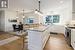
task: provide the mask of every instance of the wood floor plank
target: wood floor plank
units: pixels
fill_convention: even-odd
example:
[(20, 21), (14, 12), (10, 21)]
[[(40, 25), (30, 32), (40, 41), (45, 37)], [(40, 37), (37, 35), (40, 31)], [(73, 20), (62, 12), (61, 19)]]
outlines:
[(44, 49), (45, 50), (73, 50), (73, 48), (68, 45), (65, 40), (64, 36), (62, 34), (54, 35), (52, 33)]
[(3, 40), (9, 38), (14, 36), (12, 35), (7, 34), (7, 32), (6, 32), (0, 32), (0, 40)]
[[(21, 38), (17, 39), (19, 40), (15, 40), (7, 44), (0, 46), (0, 50), (22, 50), (23, 44), (23, 39)], [(4, 33), (0, 35), (0, 39), (2, 39), (0, 41), (11, 37), (14, 36), (6, 33), (1, 32)], [(25, 50), (27, 50), (27, 45), (28, 43), (26, 41), (25, 46)], [(27, 39), (26, 37), (25, 39)], [(12, 40), (12, 39), (11, 38), (11, 40)]]

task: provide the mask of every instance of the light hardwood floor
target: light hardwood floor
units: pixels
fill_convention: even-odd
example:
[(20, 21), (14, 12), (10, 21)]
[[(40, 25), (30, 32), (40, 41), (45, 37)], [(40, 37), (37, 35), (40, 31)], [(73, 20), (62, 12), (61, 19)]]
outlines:
[(51, 35), (44, 49), (45, 50), (73, 50), (66, 42), (64, 36), (65, 35), (59, 34), (55, 35), (57, 34), (53, 35), (55, 34), (51, 34)]
[(12, 35), (6, 34), (5, 31), (4, 33), (0, 33), (0, 40), (3, 40), (9, 38), (14, 36)]
[[(0, 46), (0, 50), (22, 50), (23, 44), (23, 40), (24, 39), (20, 38), (17, 40), (13, 41), (10, 43)], [(14, 36), (12, 35), (8, 34), (5, 32), (0, 32), (0, 39), (3, 40), (9, 38)], [(27, 50), (27, 41), (25, 44), (25, 50)], [(2, 34), (1, 35), (1, 33), (2, 33)], [(12, 40), (12, 39), (11, 38), (11, 40)]]
[[(62, 34), (56, 35), (51, 34), (51, 35), (44, 49), (45, 50), (74, 50), (69, 46), (68, 46), (63, 35)], [(21, 38), (19, 39), (5, 45), (1, 46), (0, 45), (0, 50), (22, 50), (22, 39)], [(6, 36), (6, 34), (1, 34), (3, 35), (0, 35), (1, 40), (3, 38), (4, 39), (3, 37), (6, 37), (5, 39), (6, 39), (8, 36), (8, 38), (12, 36), (8, 35)], [(25, 48), (25, 50), (26, 50), (27, 46)], [(26, 45), (28, 44), (24, 44)]]

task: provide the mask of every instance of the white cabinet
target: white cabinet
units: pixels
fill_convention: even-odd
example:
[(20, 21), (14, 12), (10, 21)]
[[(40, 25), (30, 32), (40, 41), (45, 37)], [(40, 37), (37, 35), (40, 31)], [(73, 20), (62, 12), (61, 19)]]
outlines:
[(71, 29), (71, 44), (74, 49), (75, 50), (75, 29)]
[(65, 32), (65, 26), (57, 25), (51, 25), (50, 28), (50, 32), (62, 33), (64, 34)]
[(75, 20), (75, 12), (72, 12), (72, 20)]
[(28, 30), (28, 37), (29, 35), (28, 44), (28, 50), (43, 50), (44, 47), (49, 37), (50, 33), (49, 28), (45, 29), (44, 31), (32, 30)]
[(75, 0), (72, 0), (72, 20), (75, 20)]
[(75, 12), (75, 0), (72, 0), (72, 11)]
[(0, 10), (0, 31), (5, 31), (5, 14), (4, 16), (5, 12), (4, 10)]

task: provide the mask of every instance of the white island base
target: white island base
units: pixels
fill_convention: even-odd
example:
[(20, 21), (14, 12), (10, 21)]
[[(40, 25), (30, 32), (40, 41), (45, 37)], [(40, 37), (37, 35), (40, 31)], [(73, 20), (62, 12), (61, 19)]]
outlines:
[(43, 48), (44, 48), (47, 41), (50, 35), (49, 27), (47, 26), (39, 26), (41, 27), (33, 28), (29, 29), (28, 32), (28, 39), (29, 37), (28, 42), (28, 50), (43, 50)]

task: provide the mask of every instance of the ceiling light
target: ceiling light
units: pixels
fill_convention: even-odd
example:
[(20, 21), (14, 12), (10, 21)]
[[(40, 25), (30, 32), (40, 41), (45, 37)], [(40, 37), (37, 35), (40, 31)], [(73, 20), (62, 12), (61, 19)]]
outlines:
[(41, 0), (37, 0), (39, 1)]
[(60, 3), (63, 3), (63, 1), (60, 1)]
[(40, 12), (36, 11), (35, 10), (35, 14), (37, 14), (41, 16), (43, 16)]
[(39, 6), (38, 4), (39, 9), (36, 9), (35, 12), (36, 14), (44, 16), (41, 14), (43, 14), (40, 10), (40, 0), (38, 0), (38, 2)]
[[(29, 12), (27, 13), (31, 13), (32, 12), (39, 15), (43, 16), (43, 14), (40, 10), (40, 2), (41, 4), (40, 0), (38, 0), (38, 9), (32, 10)], [(24, 17), (24, 12), (23, 15)]]
[(25, 18), (25, 16), (22, 17)]
[(17, 20), (19, 17), (16, 17)]
[(16, 14), (17, 12), (16, 19), (20, 18), (18, 16), (18, 10), (17, 9)]
[(25, 18), (24, 11), (23, 9), (23, 18)]

